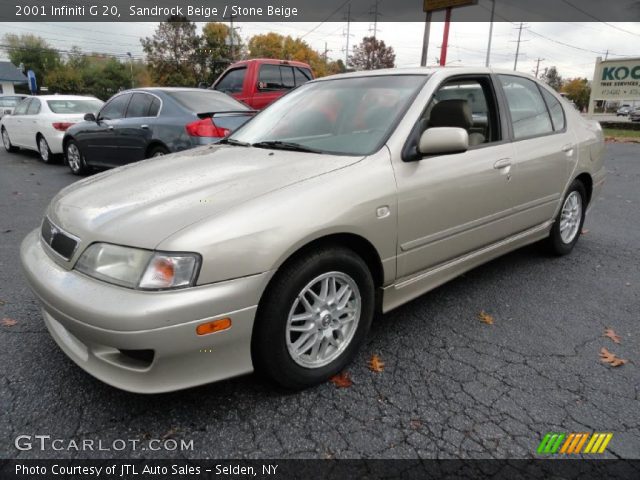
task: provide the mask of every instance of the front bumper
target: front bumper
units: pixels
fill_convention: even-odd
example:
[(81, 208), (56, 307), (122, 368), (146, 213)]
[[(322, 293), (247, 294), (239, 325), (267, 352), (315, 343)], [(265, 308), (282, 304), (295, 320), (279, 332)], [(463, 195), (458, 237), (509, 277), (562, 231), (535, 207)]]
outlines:
[[(269, 272), (238, 279), (180, 290), (160, 292), (145, 292), (127, 289), (98, 281), (62, 267), (46, 253), (37, 230), (27, 236), (21, 245), (21, 261), (30, 286), (43, 305), (43, 317), (49, 331), (62, 350), (80, 367), (103, 382), (124, 390), (140, 393), (155, 393), (172, 391), (200, 385), (247, 373), (253, 370), (250, 349), (251, 337), (257, 304), (269, 278)], [(196, 327), (202, 323), (224, 317), (232, 318), (232, 326), (227, 330), (203, 336), (196, 335)], [(152, 360), (131, 356), (130, 351), (152, 351)]]

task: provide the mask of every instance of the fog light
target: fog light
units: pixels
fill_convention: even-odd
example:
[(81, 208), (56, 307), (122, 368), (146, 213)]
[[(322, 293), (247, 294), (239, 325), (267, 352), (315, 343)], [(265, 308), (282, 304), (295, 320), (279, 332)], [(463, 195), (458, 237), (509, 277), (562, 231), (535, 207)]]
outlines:
[(198, 325), (196, 331), (198, 335), (205, 335), (225, 330), (231, 327), (232, 322), (230, 318), (224, 318), (209, 322)]

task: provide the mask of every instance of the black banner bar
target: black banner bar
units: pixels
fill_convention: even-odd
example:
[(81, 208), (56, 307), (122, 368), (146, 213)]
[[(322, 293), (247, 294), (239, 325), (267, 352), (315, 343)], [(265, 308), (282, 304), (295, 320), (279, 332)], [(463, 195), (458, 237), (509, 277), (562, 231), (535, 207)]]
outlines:
[[(373, 0), (146, 0), (1, 0), (0, 5), (0, 22), (154, 22), (166, 20), (171, 15), (187, 16), (191, 21), (210, 22), (228, 20), (232, 15), (236, 21), (266, 22), (342, 22), (346, 11), (349, 6), (353, 21), (371, 21)], [(515, 21), (548, 22), (563, 21), (586, 22), (600, 21), (613, 22), (640, 21), (640, 0), (496, 0), (495, 21)], [(424, 0), (377, 0), (378, 22), (391, 22), (424, 21)], [(480, 0), (474, 5), (454, 8), (452, 20), (458, 22), (470, 21), (481, 22), (490, 21), (492, 0)], [(434, 13), (434, 21), (441, 21), (444, 14), (440, 11)]]

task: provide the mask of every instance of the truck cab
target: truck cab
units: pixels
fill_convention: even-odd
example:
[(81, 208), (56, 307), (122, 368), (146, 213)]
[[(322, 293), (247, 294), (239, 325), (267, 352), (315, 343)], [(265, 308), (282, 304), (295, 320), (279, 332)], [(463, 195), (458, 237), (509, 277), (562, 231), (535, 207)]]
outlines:
[(228, 94), (257, 110), (261, 110), (292, 89), (313, 79), (313, 74), (309, 65), (301, 62), (272, 59), (252, 59), (235, 63), (225, 70), (214, 83), (211, 88)]

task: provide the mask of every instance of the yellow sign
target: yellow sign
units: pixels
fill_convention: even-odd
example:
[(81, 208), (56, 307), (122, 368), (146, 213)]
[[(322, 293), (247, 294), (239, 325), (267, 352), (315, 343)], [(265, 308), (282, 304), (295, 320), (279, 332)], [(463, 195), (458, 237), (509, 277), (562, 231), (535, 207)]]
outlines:
[(423, 9), (425, 12), (429, 12), (451, 8), (466, 6), (476, 4), (478, 0), (424, 0), (424, 4)]

